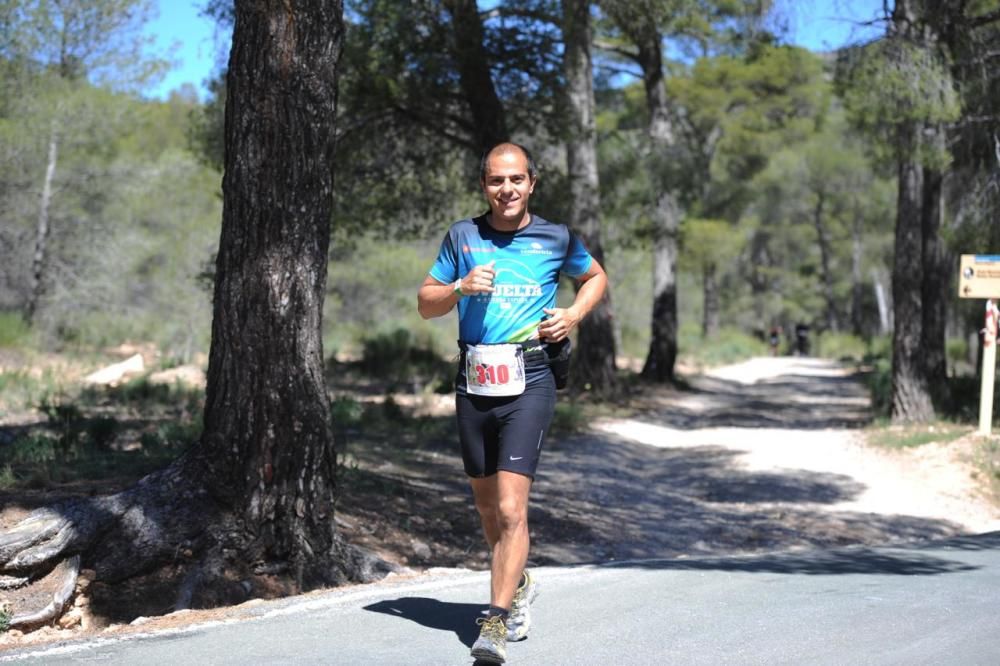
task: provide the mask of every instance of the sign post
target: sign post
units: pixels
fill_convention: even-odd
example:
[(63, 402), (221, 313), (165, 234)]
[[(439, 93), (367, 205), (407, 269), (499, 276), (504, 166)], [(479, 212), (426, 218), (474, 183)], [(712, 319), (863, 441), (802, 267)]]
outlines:
[(991, 435), (993, 396), (994, 392), (998, 327), (1000, 320), (1000, 312), (994, 299), (1000, 299), (1000, 255), (961, 255), (961, 272), (959, 284), (959, 295), (963, 298), (987, 298), (984, 330), (983, 331), (983, 358), (979, 422), (979, 434), (986, 436)]
[(987, 300), (983, 345), (983, 363), (979, 428), (980, 434), (987, 436), (991, 435), (992, 411), (995, 376), (998, 318), (1000, 318), (1000, 311), (993, 299)]

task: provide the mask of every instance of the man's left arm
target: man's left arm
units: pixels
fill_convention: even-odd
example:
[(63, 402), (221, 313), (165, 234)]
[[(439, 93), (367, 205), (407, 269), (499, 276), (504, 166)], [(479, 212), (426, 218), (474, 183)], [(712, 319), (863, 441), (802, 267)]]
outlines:
[(538, 328), (540, 339), (551, 342), (558, 342), (566, 338), (579, 323), (602, 299), (607, 286), (607, 277), (603, 268), (596, 259), (592, 259), (590, 269), (576, 279), (582, 284), (578, 290), (573, 304), (567, 308), (553, 308), (543, 310), (549, 317), (540, 324)]

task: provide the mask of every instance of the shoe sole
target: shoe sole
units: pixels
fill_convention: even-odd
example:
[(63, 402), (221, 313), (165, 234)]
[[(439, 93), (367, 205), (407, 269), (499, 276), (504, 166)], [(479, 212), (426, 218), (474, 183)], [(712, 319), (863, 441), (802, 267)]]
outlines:
[(473, 649), (471, 652), (471, 656), (477, 660), (493, 664), (501, 664), (505, 663), (505, 658), (488, 651)]

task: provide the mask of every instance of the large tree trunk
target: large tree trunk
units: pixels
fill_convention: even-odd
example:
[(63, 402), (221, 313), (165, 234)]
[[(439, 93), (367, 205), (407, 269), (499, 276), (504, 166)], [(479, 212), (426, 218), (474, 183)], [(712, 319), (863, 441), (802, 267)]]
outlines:
[(720, 326), (720, 308), (719, 291), (717, 277), (717, 269), (714, 263), (709, 262), (702, 267), (703, 293), (703, 310), (702, 333), (705, 338), (711, 337), (718, 333)]
[(852, 333), (859, 337), (864, 335), (863, 293), (864, 289), (862, 267), (863, 245), (863, 235), (860, 215), (857, 211), (852, 226), (852, 243), (851, 266), (852, 283), (850, 312)]
[(380, 576), (384, 564), (341, 542), (335, 529), (333, 512), (335, 457), (324, 378), (320, 330), (332, 202), (333, 121), (335, 117), (337, 64), (342, 36), (340, 0), (301, 0), (293, 5), (278, 1), (239, 0), (227, 84), (224, 212), (217, 268), (204, 430), (201, 443), (166, 469), (117, 494), (38, 511), (0, 537), (0, 590), (10, 576), (29, 579), (67, 556), (82, 553), (85, 567), (95, 569), (99, 580), (114, 581), (144, 573), (165, 562), (191, 564), (177, 595), (177, 606), (210, 604), (221, 597), (211, 589), (258, 575), (282, 574), (288, 591)]
[(58, 135), (54, 122), (49, 139), (47, 163), (40, 196), (39, 211), (36, 228), (36, 242), (32, 262), (31, 274), (28, 295), (23, 311), (23, 317), (26, 322), (31, 323), (35, 315), (45, 284), (46, 251), (48, 238), (50, 231), (50, 211), (52, 196), (52, 189), (56, 171), (58, 158)]
[(821, 192), (818, 197), (814, 210), (813, 221), (817, 236), (817, 241), (820, 252), (821, 266), (821, 278), (823, 285), (824, 298), (826, 302), (826, 325), (828, 330), (834, 332), (839, 331), (839, 319), (837, 313), (837, 304), (834, 292), (833, 279), (830, 263), (832, 251), (829, 235), (823, 220), (825, 200), (825, 195)]
[(924, 422), (933, 419), (934, 413), (922, 357), (922, 286), (923, 282), (922, 219), (922, 171), (916, 160), (916, 149), (919, 139), (919, 126), (913, 122), (898, 128), (898, 197), (892, 284), (894, 313), (892, 387), (892, 419), (897, 422)]
[[(923, 280), (923, 198), (922, 169), (918, 161), (922, 126), (917, 120), (899, 122), (896, 132), (896, 156), (898, 167), (898, 194), (893, 273), (893, 316), (892, 419), (896, 422), (925, 422), (934, 418), (934, 412), (922, 356), (923, 330), (922, 296)], [(918, 33), (913, 8), (908, 0), (896, 0), (889, 29), (891, 39), (912, 39)]]
[(336, 113), (337, 67), (343, 34), (340, 0), (308, 0), (289, 5), (276, 0), (264, 3), (249, 0), (236, 3), (235, 28), (227, 78), (223, 223), (218, 256), (202, 454), (215, 479), (216, 497), (241, 516), (243, 528), (252, 541), (252, 561), (271, 563), (277, 570), (287, 566), (304, 586), (329, 580), (338, 545), (333, 516), (335, 457), (323, 367), (321, 327), (333, 197), (334, 120)]
[[(563, 0), (566, 85), (570, 118), (567, 145), (567, 157), (571, 199), (570, 226), (579, 234), (590, 252), (599, 262), (604, 263), (599, 216), (599, 186), (596, 153), (596, 135), (591, 57), (590, 3), (580, 0)], [(616, 389), (615, 344), (609, 289), (604, 298), (579, 326), (571, 383), (575, 390), (585, 389), (600, 395), (612, 394)]]
[(644, 378), (659, 382), (673, 381), (678, 346), (677, 283), (676, 271), (679, 227), (681, 215), (680, 207), (672, 190), (669, 175), (670, 160), (673, 136), (669, 113), (669, 105), (663, 80), (661, 36), (655, 26), (649, 23), (632, 37), (639, 49), (639, 61), (642, 68), (649, 119), (648, 131), (650, 146), (648, 167), (651, 172), (655, 200), (651, 212), (653, 247), (653, 304), (650, 345), (642, 372)]
[[(951, 282), (948, 278), (946, 252), (940, 233), (943, 210), (943, 186), (944, 176), (941, 171), (933, 168), (923, 168), (923, 181), (922, 239), (923, 243), (922, 310), (922, 350), (925, 376), (935, 395), (946, 389), (947, 373), (946, 343), (947, 305)], [(938, 138), (943, 140), (943, 128), (938, 128)]]
[(476, 142), (480, 150), (485, 152), (497, 144), (509, 140), (504, 108), (493, 83), (488, 56), (483, 44), (484, 32), (476, 0), (445, 0), (445, 6), (452, 18), (453, 34), (453, 54), (457, 62), (462, 92), (470, 109)]
[(751, 290), (754, 312), (764, 313), (767, 309), (767, 304), (772, 297), (776, 288), (771, 277), (773, 271), (769, 270), (775, 263), (770, 248), (773, 236), (770, 222), (765, 218), (753, 233), (750, 243), (750, 262), (748, 279)]

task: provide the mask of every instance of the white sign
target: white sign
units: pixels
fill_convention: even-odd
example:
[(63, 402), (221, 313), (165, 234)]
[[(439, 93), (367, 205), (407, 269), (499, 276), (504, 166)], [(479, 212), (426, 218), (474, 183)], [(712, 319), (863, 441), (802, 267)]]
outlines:
[(961, 255), (959, 289), (959, 297), (964, 298), (1000, 298), (1000, 255)]

